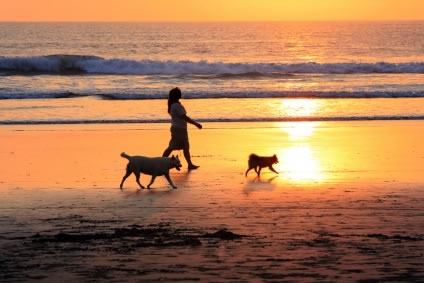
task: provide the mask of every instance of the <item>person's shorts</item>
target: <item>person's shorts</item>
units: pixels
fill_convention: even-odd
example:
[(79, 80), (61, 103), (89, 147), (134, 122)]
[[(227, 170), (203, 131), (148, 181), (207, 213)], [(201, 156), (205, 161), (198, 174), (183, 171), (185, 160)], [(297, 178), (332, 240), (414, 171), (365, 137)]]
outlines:
[(169, 147), (173, 150), (189, 149), (189, 142), (187, 129), (185, 128), (171, 127), (171, 139), (169, 143)]

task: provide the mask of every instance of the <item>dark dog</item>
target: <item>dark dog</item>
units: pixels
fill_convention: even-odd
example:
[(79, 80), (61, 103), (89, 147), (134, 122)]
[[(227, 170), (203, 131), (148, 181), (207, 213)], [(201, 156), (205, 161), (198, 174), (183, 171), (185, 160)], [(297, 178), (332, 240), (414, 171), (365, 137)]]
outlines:
[(140, 184), (139, 180), (140, 176), (140, 172), (152, 176), (151, 180), (147, 187), (149, 189), (156, 177), (164, 175), (168, 181), (171, 186), (175, 189), (177, 188), (173, 183), (169, 175), (169, 169), (175, 168), (179, 171), (182, 166), (178, 157), (159, 157), (153, 158), (141, 156), (130, 156), (122, 152), (121, 156), (129, 160), (129, 163), (127, 164), (126, 173), (121, 182), (120, 187), (122, 191), (123, 184), (127, 177), (134, 173), (136, 177), (136, 181), (140, 187), (140, 188), (144, 189), (144, 186)]
[(271, 166), (279, 162), (277, 157), (275, 154), (272, 156), (267, 157), (259, 156), (255, 154), (251, 154), (249, 157), (248, 163), (248, 167), (249, 167), (245, 174), (247, 177), (248, 172), (252, 169), (254, 169), (258, 176), (260, 176), (260, 172), (262, 168), (267, 167), (272, 171), (278, 174), (278, 172)]

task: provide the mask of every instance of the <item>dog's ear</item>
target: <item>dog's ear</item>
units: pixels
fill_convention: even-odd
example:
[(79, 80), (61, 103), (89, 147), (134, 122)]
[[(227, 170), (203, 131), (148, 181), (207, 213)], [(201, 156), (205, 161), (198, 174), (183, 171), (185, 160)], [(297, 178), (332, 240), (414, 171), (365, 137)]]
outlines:
[(173, 156), (172, 154), (171, 159), (175, 159), (174, 154)]

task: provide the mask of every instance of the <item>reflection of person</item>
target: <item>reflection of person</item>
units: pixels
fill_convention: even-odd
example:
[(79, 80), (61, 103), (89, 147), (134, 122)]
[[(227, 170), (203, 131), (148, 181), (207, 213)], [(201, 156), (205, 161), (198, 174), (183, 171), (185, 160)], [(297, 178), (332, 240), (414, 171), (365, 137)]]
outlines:
[(179, 88), (174, 88), (169, 92), (168, 105), (168, 112), (171, 116), (172, 120), (171, 131), (171, 139), (168, 148), (163, 152), (163, 157), (168, 157), (173, 150), (178, 150), (183, 149), (185, 159), (187, 160), (189, 170), (197, 169), (199, 166), (193, 164), (191, 160), (189, 149), (189, 142), (187, 128), (187, 123), (194, 124), (197, 128), (202, 129), (202, 125), (193, 120), (187, 116), (185, 109), (179, 101), (181, 97), (181, 92)]

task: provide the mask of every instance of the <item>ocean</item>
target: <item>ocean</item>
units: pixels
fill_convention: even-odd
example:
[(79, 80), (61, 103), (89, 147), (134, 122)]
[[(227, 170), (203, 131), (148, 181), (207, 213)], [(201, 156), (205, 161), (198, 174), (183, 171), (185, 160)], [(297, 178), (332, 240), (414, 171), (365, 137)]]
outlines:
[(0, 23), (0, 124), (7, 125), (31, 124), (130, 123), (169, 123), (166, 101), (169, 90), (178, 86), (183, 92), (183, 103), (191, 117), (200, 122), (318, 121), (387, 120), (424, 119), (424, 22), (420, 21), (406, 22), (282, 22), (222, 23)]

